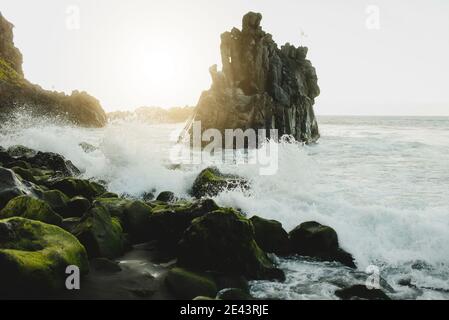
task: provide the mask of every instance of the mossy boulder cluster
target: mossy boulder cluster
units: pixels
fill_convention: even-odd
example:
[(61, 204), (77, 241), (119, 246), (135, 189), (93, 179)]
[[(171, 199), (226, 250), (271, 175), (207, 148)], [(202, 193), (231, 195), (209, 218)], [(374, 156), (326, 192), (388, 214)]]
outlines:
[[(354, 268), (352, 257), (339, 248), (337, 235), (331, 228), (314, 223), (303, 224), (288, 234), (279, 222), (255, 216), (249, 219), (236, 209), (219, 207), (213, 200), (202, 196), (196, 200), (178, 199), (172, 192), (163, 192), (154, 200), (149, 201), (126, 198), (110, 192), (101, 183), (81, 178), (80, 171), (71, 162), (56, 154), (40, 152), (21, 146), (16, 146), (5, 149), (0, 147), (0, 277), (2, 281), (1, 296), (27, 296), (38, 292), (51, 293), (64, 288), (64, 269), (70, 265), (78, 265), (83, 275), (89, 271), (89, 261), (107, 261), (120, 257), (136, 244), (151, 242), (176, 262), (175, 268), (167, 273), (165, 283), (170, 292), (177, 298), (191, 299), (204, 297), (222, 299), (250, 299), (248, 280), (264, 280), (283, 281), (285, 277), (283, 271), (277, 268), (269, 253), (285, 256), (296, 254), (306, 255), (322, 260), (338, 261)], [(215, 168), (209, 168), (201, 173), (195, 183), (212, 174), (221, 178), (208, 181), (220, 181), (215, 191), (227, 190), (221, 179), (245, 180), (235, 176), (223, 175)]]
[(75, 124), (90, 127), (103, 127), (107, 122), (107, 117), (98, 100), (84, 92), (73, 91), (71, 95), (67, 95), (63, 93), (47, 91), (25, 79), (22, 68), (22, 55), (19, 50), (15, 47), (13, 39), (13, 25), (4, 18), (0, 12), (0, 120), (5, 121), (18, 109), (24, 109), (34, 116), (47, 116), (56, 117)]

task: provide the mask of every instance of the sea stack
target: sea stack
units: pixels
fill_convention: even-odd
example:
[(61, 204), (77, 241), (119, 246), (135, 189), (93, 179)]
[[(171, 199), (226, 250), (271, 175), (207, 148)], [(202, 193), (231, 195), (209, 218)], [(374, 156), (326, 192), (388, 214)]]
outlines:
[(316, 142), (319, 138), (319, 131), (313, 108), (316, 98), (320, 93), (316, 72), (310, 61), (306, 59), (308, 48), (304, 47), (296, 47), (288, 43), (280, 48), (272, 39), (272, 35), (263, 31), (260, 25), (262, 18), (260, 13), (250, 12), (243, 17), (242, 31), (236, 28), (221, 35), (221, 51), (223, 70), (218, 72), (216, 64), (210, 68), (213, 83), (210, 89), (202, 93), (195, 112), (195, 121), (201, 121), (202, 131), (213, 128), (223, 132), (227, 129), (277, 129), (279, 137), (286, 135), (291, 135), (298, 141), (309, 143)]
[(9, 119), (16, 110), (24, 111), (33, 116), (45, 116), (56, 117), (74, 124), (89, 127), (103, 127), (107, 122), (107, 117), (98, 100), (91, 96), (85, 92), (73, 91), (71, 95), (44, 90), (39, 86), (31, 83), (25, 79), (22, 67), (23, 58), (21, 52), (15, 46), (13, 40), (13, 25), (3, 17), (0, 12), (0, 124)]

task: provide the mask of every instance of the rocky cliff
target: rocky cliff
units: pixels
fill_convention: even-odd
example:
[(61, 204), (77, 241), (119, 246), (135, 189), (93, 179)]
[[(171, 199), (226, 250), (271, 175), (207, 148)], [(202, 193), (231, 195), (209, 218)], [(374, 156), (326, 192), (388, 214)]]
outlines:
[(0, 123), (7, 119), (10, 114), (19, 108), (25, 109), (32, 114), (40, 116), (55, 116), (79, 125), (91, 127), (100, 127), (105, 125), (107, 121), (106, 115), (99, 102), (94, 98), (84, 92), (74, 91), (70, 96), (62, 93), (47, 91), (36, 85), (32, 84), (25, 79), (22, 69), (22, 56), (19, 50), (14, 46), (13, 37), (13, 25), (0, 14)]
[(317, 141), (319, 137), (318, 127), (313, 108), (315, 99), (320, 93), (315, 70), (310, 61), (306, 59), (308, 49), (304, 47), (296, 47), (287, 43), (279, 49), (271, 35), (263, 31), (260, 25), (262, 17), (260, 13), (250, 12), (243, 17), (243, 24), (242, 31), (234, 27), (231, 32), (225, 32), (221, 37), (221, 51), (223, 70), (218, 72), (216, 64), (210, 68), (213, 83), (210, 90), (203, 92), (197, 106), (195, 120), (201, 122), (203, 130), (214, 128), (221, 130), (230, 129), (278, 129), (279, 136), (290, 135), (299, 141), (310, 143)]

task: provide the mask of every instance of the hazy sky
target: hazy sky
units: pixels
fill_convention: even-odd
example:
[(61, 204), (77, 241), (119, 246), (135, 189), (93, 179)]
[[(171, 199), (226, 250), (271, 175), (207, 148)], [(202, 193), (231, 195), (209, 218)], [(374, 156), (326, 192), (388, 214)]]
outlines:
[(242, 15), (250, 10), (261, 12), (263, 28), (272, 34), (279, 45), (287, 42), (309, 46), (309, 57), (317, 69), (322, 95), (317, 99), (316, 110), (318, 114), (425, 115), (449, 115), (449, 0), (193, 0), (40, 0), (0, 0), (0, 12), (15, 25), (15, 42), (24, 55), (24, 68), (27, 78), (45, 88), (69, 92), (74, 89), (85, 90), (97, 97), (107, 110), (128, 109), (146, 105), (172, 106), (196, 104), (201, 92), (210, 87), (209, 66), (220, 62), (219, 44), (221, 33), (235, 26), (240, 28)]

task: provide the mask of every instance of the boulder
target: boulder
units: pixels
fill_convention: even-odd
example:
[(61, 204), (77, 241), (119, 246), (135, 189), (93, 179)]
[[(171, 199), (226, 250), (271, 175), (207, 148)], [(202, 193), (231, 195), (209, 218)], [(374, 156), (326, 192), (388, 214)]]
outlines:
[(41, 168), (45, 168), (53, 171), (58, 172), (65, 176), (75, 176), (81, 173), (79, 169), (69, 160), (67, 160), (61, 155), (55, 153), (47, 152), (37, 152), (37, 154), (32, 157), (25, 157), (25, 160), (33, 165), (33, 166)]
[(243, 275), (250, 279), (275, 279), (284, 280), (284, 275), (282, 271), (274, 267), (273, 263), (257, 244), (254, 238), (254, 231), (251, 222), (232, 209), (221, 209), (205, 215), (192, 221), (191, 226), (187, 229), (178, 245), (178, 264), (189, 269), (214, 271), (236, 275)]
[(156, 199), (158, 201), (166, 202), (167, 203), (174, 202), (176, 199), (175, 194), (173, 192), (167, 191), (163, 191), (165, 192), (161, 192)]
[(369, 289), (364, 285), (355, 285), (353, 286), (335, 291), (336, 296), (343, 300), (391, 300), (382, 290), (378, 289)]
[(67, 201), (67, 210), (64, 214), (65, 219), (66, 218), (75, 217), (82, 217), (91, 207), (91, 202), (87, 199), (81, 196), (76, 196)]
[(82, 142), (80, 143), (79, 144), (79, 145), (83, 150), (85, 153), (91, 153), (99, 149), (93, 145), (86, 142)]
[(37, 153), (38, 152), (30, 148), (26, 147), (22, 145), (16, 145), (9, 147), (7, 150), (8, 154), (12, 157), (21, 157), (30, 158), (36, 155)]
[(106, 192), (105, 187), (95, 182), (69, 177), (65, 178), (61, 178), (51, 182), (48, 186), (51, 189), (57, 189), (65, 194), (70, 197), (82, 196), (90, 200), (100, 196)]
[(69, 208), (68, 207), (68, 203), (70, 200), (67, 196), (60, 191), (58, 190), (50, 190), (48, 191), (44, 191), (41, 196), (41, 199), (48, 204), (51, 208), (53, 210), (57, 213), (64, 218), (67, 218), (71, 216), (68, 213)]
[(111, 216), (117, 218), (120, 222), (124, 230), (129, 236), (129, 240), (134, 244), (146, 242), (152, 240), (152, 236), (149, 229), (150, 221), (150, 217), (152, 212), (152, 208), (143, 202), (138, 200), (134, 200), (119, 198), (98, 198), (94, 203), (94, 205), (101, 205), (109, 212)]
[[(319, 130), (313, 107), (316, 98), (320, 93), (316, 71), (311, 62), (306, 59), (308, 48), (300, 46), (296, 47), (288, 43), (280, 48), (272, 39), (272, 35), (263, 31), (260, 25), (262, 18), (260, 13), (250, 12), (243, 17), (242, 30), (235, 28), (221, 35), (221, 53), (222, 71), (218, 70), (216, 65), (210, 68), (212, 80), (212, 87), (207, 91), (203, 92), (195, 111), (194, 122), (201, 122), (201, 130), (218, 129), (224, 137), (227, 129), (239, 129), (243, 130), (252, 129), (264, 129), (268, 131), (266, 137), (275, 138), (268, 133), (272, 129), (278, 129), (278, 137), (285, 135), (290, 135), (298, 141), (312, 143), (319, 139)], [(185, 132), (193, 133), (192, 126), (188, 126)]]
[(205, 197), (213, 197), (217, 196), (221, 192), (227, 190), (234, 190), (238, 188), (245, 190), (249, 189), (248, 181), (240, 177), (235, 175), (225, 174), (221, 173), (218, 169), (214, 167), (210, 167), (202, 171), (198, 176), (194, 182), (192, 187), (191, 194), (195, 197), (199, 199)]
[(331, 227), (322, 225), (316, 222), (306, 222), (292, 230), (289, 235), (290, 239), (290, 245), (292, 252), (301, 255), (315, 258), (326, 261), (335, 261), (352, 268), (356, 268), (353, 257), (348, 253), (339, 247), (338, 235)]
[(192, 221), (197, 218), (219, 209), (219, 207), (212, 199), (202, 199), (204, 200), (192, 201), (180, 201), (172, 204), (162, 203), (153, 203), (153, 207), (150, 215), (148, 232), (153, 240), (158, 240), (159, 246), (170, 250), (175, 248), (184, 233), (191, 224)]
[(215, 297), (218, 291), (217, 287), (212, 278), (206, 275), (190, 271), (180, 268), (173, 268), (166, 274), (165, 282), (167, 286), (170, 291), (176, 298), (184, 300), (191, 300), (199, 296), (210, 297)]
[(0, 167), (0, 210), (12, 199), (18, 196), (23, 195), (28, 195), (32, 193), (29, 187), (23, 183), (19, 177), (11, 170)]
[(27, 196), (20, 196), (10, 200), (4, 208), (0, 212), (0, 219), (3, 219), (13, 217), (20, 217), (39, 221), (57, 226), (61, 226), (63, 221), (62, 217), (55, 212), (47, 203), (41, 200)]
[(67, 276), (65, 272), (67, 267), (73, 265), (79, 267), (81, 275), (88, 273), (89, 266), (85, 249), (74, 236), (58, 227), (27, 219), (15, 217), (0, 221), (0, 297), (9, 297), (13, 298), (34, 297), (42, 298), (44, 294), (65, 288), (65, 281)]
[(268, 220), (257, 216), (253, 216), (250, 220), (254, 227), (255, 233), (255, 237), (256, 241), (260, 248), (266, 252), (273, 253), (281, 256), (288, 255), (290, 251), (289, 246), (289, 237), (288, 233), (284, 230), (281, 223), (277, 221), (273, 220)]
[(11, 167), (11, 171), (12, 170), (19, 176), (24, 180), (37, 184), (39, 183), (37, 179), (33, 176), (33, 172), (29, 169), (26, 169), (22, 167), (13, 166), (15, 167)]
[(126, 245), (122, 227), (119, 220), (116, 218), (111, 216), (107, 210), (102, 206), (96, 205), (91, 208), (88, 213), (83, 216), (81, 220), (71, 231), (86, 248), (88, 254), (90, 258), (102, 257), (112, 259), (122, 255), (125, 251)]

